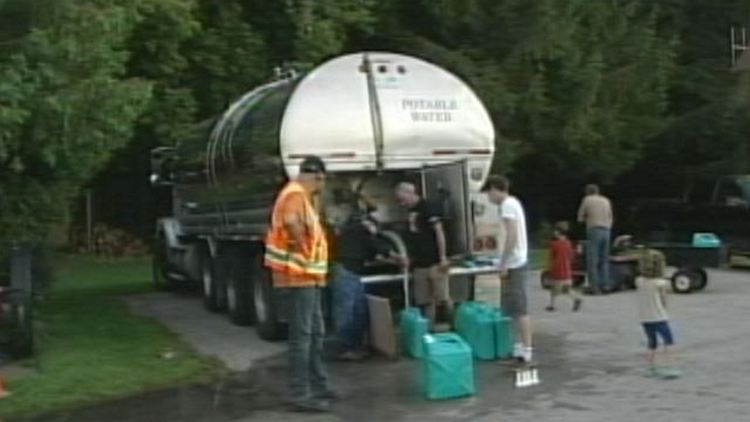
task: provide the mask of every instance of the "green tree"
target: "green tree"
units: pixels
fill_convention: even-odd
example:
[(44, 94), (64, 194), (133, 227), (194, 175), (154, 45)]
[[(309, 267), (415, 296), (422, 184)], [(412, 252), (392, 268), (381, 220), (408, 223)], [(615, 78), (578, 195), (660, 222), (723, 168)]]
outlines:
[(476, 87), (492, 112), (501, 140), (499, 151), (501, 155), (510, 147), (514, 155), (549, 161), (559, 168), (577, 168), (581, 174), (612, 178), (632, 166), (639, 157), (643, 141), (662, 129), (666, 110), (669, 75), (673, 68), (674, 41), (670, 35), (659, 32), (659, 10), (649, 2), (641, 1), (598, 2), (541, 0), (533, 2), (518, 0), (490, 1), (480, 0), (442, 1), (393, 2), (387, 11), (399, 13), (402, 18), (395, 34), (401, 48), (420, 55), (435, 53), (432, 59), (456, 71)]
[(130, 31), (139, 19), (128, 1), (8, 0), (0, 12), (6, 21), (17, 15), (26, 17), (13, 32), (13, 48), (5, 48), (0, 56), (0, 181), (0, 235), (4, 241), (48, 238), (52, 229), (68, 222), (67, 206), (83, 184), (107, 163), (113, 152), (121, 148), (130, 140), (134, 122), (146, 107), (151, 94), (151, 86), (147, 81), (124, 78), (127, 58), (126, 41)]
[(293, 25), (295, 38), (294, 47), (294, 58), (303, 62), (317, 63), (323, 59), (339, 53), (345, 49), (349, 36), (354, 32), (360, 32), (369, 33), (375, 21), (373, 11), (376, 1), (370, 0), (286, 0), (287, 12)]
[(750, 171), (750, 154), (746, 135), (750, 129), (748, 75), (729, 71), (731, 63), (729, 31), (732, 26), (739, 28), (746, 27), (750, 12), (750, 2), (743, 0), (724, 1), (719, 5), (714, 2), (702, 0), (682, 0), (669, 2), (662, 5), (667, 18), (664, 23), (677, 33), (680, 41), (676, 55), (676, 70), (670, 84), (669, 107), (670, 121), (664, 131), (651, 139), (644, 165), (654, 167), (657, 163), (663, 173), (662, 177), (681, 178), (690, 173), (722, 173)]

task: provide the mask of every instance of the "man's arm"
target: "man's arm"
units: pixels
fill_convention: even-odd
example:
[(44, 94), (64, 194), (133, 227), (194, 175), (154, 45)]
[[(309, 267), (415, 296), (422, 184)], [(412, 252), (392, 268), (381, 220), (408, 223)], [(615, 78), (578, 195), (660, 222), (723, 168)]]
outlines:
[(587, 203), (586, 198), (584, 198), (581, 203), (579, 207), (577, 219), (578, 222), (581, 223), (585, 222), (586, 218), (586, 207)]
[(441, 266), (445, 266), (448, 265), (446, 240), (443, 226), (441, 221), (437, 221), (433, 227), (435, 231), (438, 252)]
[(509, 260), (512, 253), (516, 246), (518, 241), (517, 228), (518, 223), (514, 218), (503, 217), (502, 220), (505, 233), (505, 242), (501, 258), (501, 270), (507, 270), (507, 263)]

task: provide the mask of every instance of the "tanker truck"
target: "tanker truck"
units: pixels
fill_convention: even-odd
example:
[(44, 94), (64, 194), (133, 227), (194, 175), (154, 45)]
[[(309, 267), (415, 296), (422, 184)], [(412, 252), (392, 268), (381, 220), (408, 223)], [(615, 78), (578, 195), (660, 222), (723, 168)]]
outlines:
[[(407, 213), (395, 203), (393, 189), (398, 181), (412, 180), (424, 196), (441, 204), (446, 215), (445, 227), (449, 253), (455, 263), (451, 268), (452, 282), (470, 279), (478, 274), (497, 271), (490, 263), (466, 265), (466, 255), (497, 255), (497, 209), (479, 192), (489, 172), (495, 151), (495, 132), (487, 111), (473, 91), (457, 77), (438, 66), (413, 57), (385, 52), (366, 52), (337, 57), (305, 73), (284, 72), (275, 80), (251, 90), (229, 105), (222, 115), (195, 125), (193, 132), (173, 146), (158, 147), (151, 151), (152, 183), (169, 191), (172, 198), (172, 214), (157, 220), (153, 266), (155, 284), (169, 288), (188, 281), (199, 282), (205, 306), (213, 312), (225, 310), (234, 324), (255, 325), (261, 339), (281, 339), (285, 334), (283, 299), (271, 287), (269, 270), (263, 266), (264, 240), (276, 194), (288, 178), (295, 177), (301, 160), (310, 154), (322, 157), (329, 172), (325, 188), (316, 199), (325, 225), (333, 232), (346, 221), (360, 199), (375, 207), (383, 225), (397, 233)], [(376, 268), (362, 279), (368, 289), (393, 287), (399, 292), (401, 279), (397, 271)]]

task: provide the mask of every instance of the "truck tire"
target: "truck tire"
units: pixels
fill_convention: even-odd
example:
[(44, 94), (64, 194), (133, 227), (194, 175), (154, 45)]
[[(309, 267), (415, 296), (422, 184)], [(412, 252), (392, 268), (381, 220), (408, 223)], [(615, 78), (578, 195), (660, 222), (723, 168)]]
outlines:
[(273, 287), (272, 287), (270, 271), (262, 264), (262, 254), (258, 253), (252, 262), (253, 264), (251, 273), (253, 278), (252, 286), (253, 286), (254, 309), (256, 329), (260, 338), (269, 341), (276, 341), (285, 339), (287, 335), (287, 330), (286, 325), (279, 322), (279, 314)]
[(691, 293), (694, 285), (696, 285), (697, 280), (699, 275), (693, 271), (689, 269), (679, 269), (673, 274), (671, 278), (671, 282), (672, 288), (675, 293), (684, 294)]
[(203, 245), (200, 250), (200, 279), (203, 295), (203, 300), (205, 308), (212, 312), (219, 312), (225, 309), (226, 303), (224, 290), (220, 284), (221, 274), (216, 274), (220, 271), (224, 271), (223, 267), (214, 265), (214, 261), (207, 247)]
[(227, 308), (227, 312), (230, 319), (234, 324), (242, 326), (250, 325), (254, 322), (252, 277), (251, 276), (252, 268), (251, 261), (245, 253), (252, 253), (239, 248), (230, 249), (226, 254), (227, 266), (226, 277), (223, 284), (226, 286)]
[(177, 283), (175, 279), (169, 275), (166, 244), (163, 237), (159, 236), (155, 243), (152, 258), (152, 278), (154, 285), (157, 290), (172, 290), (176, 287)]

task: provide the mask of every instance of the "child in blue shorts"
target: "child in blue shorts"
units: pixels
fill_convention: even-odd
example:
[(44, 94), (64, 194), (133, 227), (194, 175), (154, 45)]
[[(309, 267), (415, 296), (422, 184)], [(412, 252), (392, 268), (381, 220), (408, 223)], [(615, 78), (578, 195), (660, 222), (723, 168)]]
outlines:
[(660, 251), (648, 250), (644, 254), (639, 263), (640, 276), (636, 280), (639, 317), (648, 341), (648, 348), (647, 359), (649, 367), (649, 375), (670, 378), (678, 377), (679, 373), (676, 369), (665, 366), (658, 368), (655, 363), (656, 354), (659, 338), (664, 346), (664, 355), (666, 360), (670, 358), (670, 350), (674, 343), (673, 337), (669, 323), (669, 318), (666, 311), (666, 291), (669, 284), (664, 277), (665, 257)]

